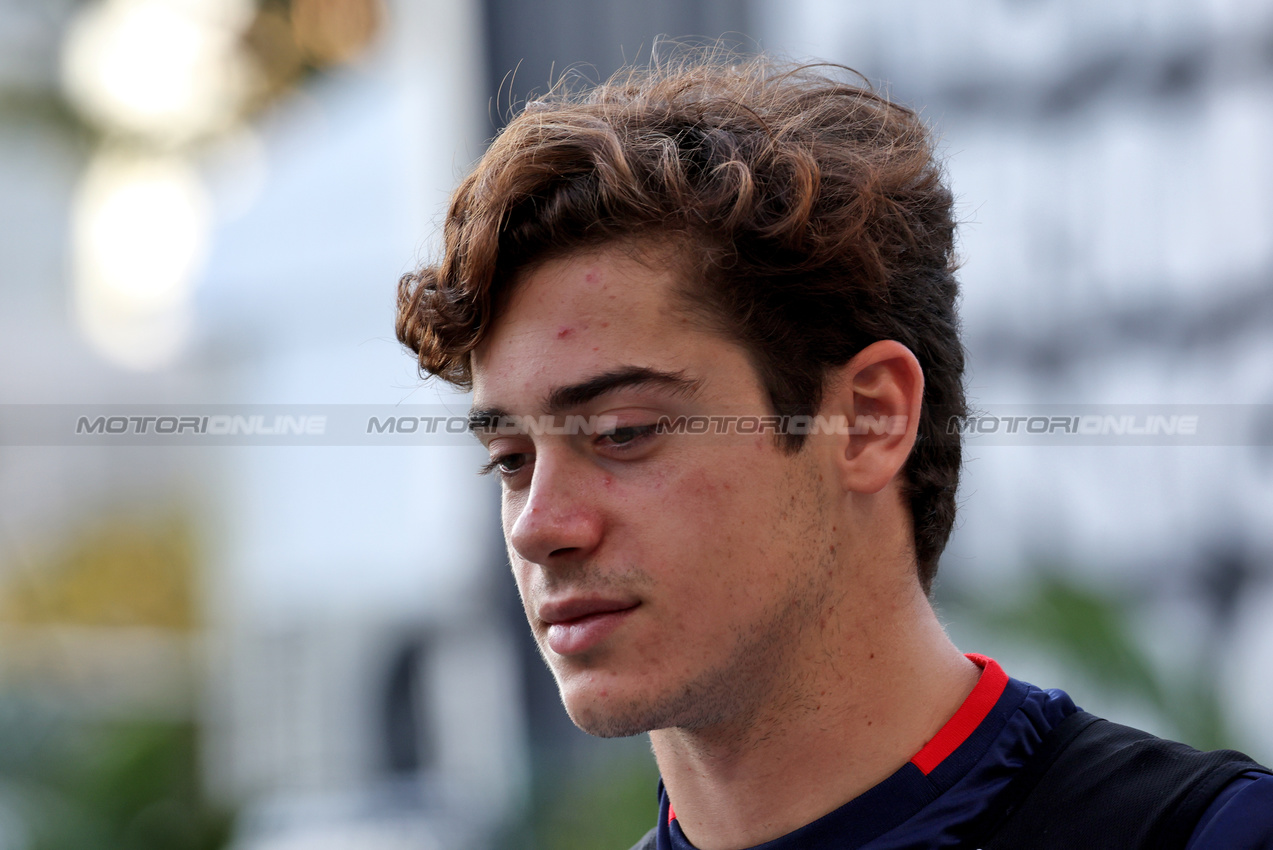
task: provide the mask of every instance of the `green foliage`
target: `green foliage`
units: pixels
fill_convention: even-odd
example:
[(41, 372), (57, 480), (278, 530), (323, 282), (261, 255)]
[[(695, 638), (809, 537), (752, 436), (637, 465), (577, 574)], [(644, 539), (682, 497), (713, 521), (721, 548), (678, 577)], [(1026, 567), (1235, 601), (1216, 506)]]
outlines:
[(217, 810), (203, 799), (198, 784), (196, 731), (191, 724), (158, 722), (86, 725), (54, 721), (36, 711), (9, 704), (0, 713), (0, 771), (31, 841), (30, 850), (216, 850), (227, 845), (231, 824), (230, 814)]
[(957, 596), (948, 600), (952, 608), (961, 610), (956, 618), (973, 621), (996, 634), (1013, 641), (1024, 641), (1086, 673), (1094, 684), (1109, 693), (1128, 697), (1151, 707), (1176, 728), (1182, 738), (1195, 747), (1206, 749), (1237, 746), (1227, 725), (1209, 666), (1181, 658), (1181, 667), (1169, 672), (1156, 667), (1133, 628), (1135, 603), (1132, 599), (1106, 594), (1082, 584), (1054, 569), (1037, 572), (1020, 596), (1009, 601)]
[(514, 828), (517, 833), (499, 844), (507, 850), (596, 850), (600, 848), (627, 848), (644, 835), (657, 820), (657, 769), (648, 751), (634, 752), (630, 748), (613, 759), (574, 770), (568, 770), (543, 760), (539, 763), (526, 819)]

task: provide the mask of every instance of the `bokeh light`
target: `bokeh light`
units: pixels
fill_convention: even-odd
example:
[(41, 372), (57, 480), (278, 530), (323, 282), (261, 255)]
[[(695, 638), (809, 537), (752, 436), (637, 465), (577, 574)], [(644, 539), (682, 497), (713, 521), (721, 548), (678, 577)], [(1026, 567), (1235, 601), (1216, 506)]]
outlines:
[(293, 0), (291, 14), (296, 41), (302, 50), (320, 64), (329, 64), (347, 62), (359, 55), (370, 43), (378, 30), (384, 12), (376, 0)]
[(189, 300), (193, 283), (205, 255), (210, 205), (198, 175), (190, 165), (176, 157), (141, 157), (107, 151), (97, 155), (85, 175), (76, 198), (73, 227), (76, 290), (74, 302), (77, 322), (90, 341), (108, 358), (129, 368), (150, 369), (166, 364), (180, 351), (189, 325)]
[(225, 127), (234, 119), (249, 84), (249, 66), (239, 48), (240, 31), (250, 22), (254, 9), (250, 0), (111, 0), (85, 7), (69, 31), (63, 54), (63, 83), (70, 99), (82, 113), (105, 128), (163, 140), (181, 141)]

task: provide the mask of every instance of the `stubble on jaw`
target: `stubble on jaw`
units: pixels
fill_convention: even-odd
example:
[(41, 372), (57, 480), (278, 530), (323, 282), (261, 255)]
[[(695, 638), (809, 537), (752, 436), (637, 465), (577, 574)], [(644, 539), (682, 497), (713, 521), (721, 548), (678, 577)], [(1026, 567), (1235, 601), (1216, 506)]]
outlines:
[(826, 592), (808, 593), (807, 589), (774, 604), (762, 620), (737, 633), (732, 653), (722, 664), (691, 679), (674, 692), (658, 698), (633, 699), (622, 705), (610, 706), (604, 715), (591, 710), (571, 717), (582, 730), (600, 737), (621, 737), (659, 730), (678, 728), (705, 742), (709, 739), (724, 745), (744, 748), (773, 727), (761, 720), (768, 717), (782, 722), (808, 705), (812, 696), (792, 658), (804, 634), (816, 623)]
[[(758, 619), (735, 630), (732, 650), (717, 666), (701, 672), (669, 693), (636, 696), (620, 703), (610, 702), (603, 707), (588, 705), (567, 713), (581, 730), (598, 737), (626, 737), (657, 730), (681, 729), (700, 746), (744, 748), (799, 715), (818, 708), (819, 701), (800, 653), (810, 651), (811, 641), (816, 639), (824, 613), (834, 604), (836, 561), (827, 519), (830, 506), (819, 498), (818, 473), (805, 464), (804, 474), (792, 474), (793, 488), (786, 505), (776, 510), (775, 526), (801, 542), (792, 548), (791, 574), (782, 592), (769, 602)], [(561, 686), (561, 679), (541, 642), (540, 651)]]

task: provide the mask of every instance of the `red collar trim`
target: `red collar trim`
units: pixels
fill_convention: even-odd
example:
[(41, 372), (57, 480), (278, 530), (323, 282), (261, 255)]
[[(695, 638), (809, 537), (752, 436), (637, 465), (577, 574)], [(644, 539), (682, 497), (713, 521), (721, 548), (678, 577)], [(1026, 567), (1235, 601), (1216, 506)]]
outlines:
[[(1010, 678), (994, 660), (981, 655), (969, 653), (965, 656), (983, 670), (975, 687), (954, 715), (922, 749), (910, 760), (924, 775), (928, 775), (966, 740), (984, 720), (1002, 695)], [(669, 823), (677, 817), (669, 800), (668, 815)]]
[(1008, 682), (1008, 676), (994, 660), (981, 655), (967, 654), (967, 658), (984, 669), (975, 687), (954, 715), (922, 749), (910, 760), (924, 775), (928, 775), (946, 758), (950, 755), (970, 736), (986, 717), (1004, 692)]

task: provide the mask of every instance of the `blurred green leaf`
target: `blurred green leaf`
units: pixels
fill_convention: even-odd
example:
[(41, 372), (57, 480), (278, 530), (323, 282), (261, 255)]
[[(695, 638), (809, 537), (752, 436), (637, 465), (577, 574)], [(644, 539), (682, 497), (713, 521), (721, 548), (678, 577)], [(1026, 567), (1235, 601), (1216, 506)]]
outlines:
[(1210, 668), (1182, 659), (1182, 668), (1168, 672), (1157, 669), (1133, 628), (1136, 600), (1104, 592), (1076, 581), (1059, 568), (1051, 567), (1037, 571), (1019, 596), (1011, 602), (957, 595), (949, 600), (955, 607), (966, 609), (963, 614), (988, 629), (1011, 640), (1028, 642), (1087, 674), (1095, 684), (1110, 693), (1144, 702), (1172, 724), (1190, 745), (1204, 749), (1236, 746), (1225, 718)]
[(18, 803), (23, 825), (32, 838), (32, 850), (216, 850), (227, 844), (233, 818), (206, 801), (199, 788), (196, 728), (190, 724), (156, 722), (88, 725), (51, 719), (29, 711), (20, 720), (11, 715), (0, 726), (0, 768), (6, 776), (5, 789)]

